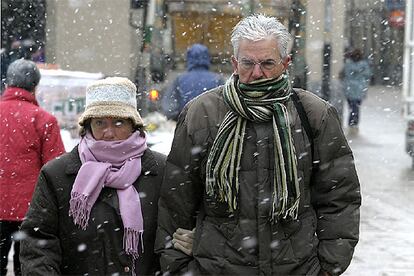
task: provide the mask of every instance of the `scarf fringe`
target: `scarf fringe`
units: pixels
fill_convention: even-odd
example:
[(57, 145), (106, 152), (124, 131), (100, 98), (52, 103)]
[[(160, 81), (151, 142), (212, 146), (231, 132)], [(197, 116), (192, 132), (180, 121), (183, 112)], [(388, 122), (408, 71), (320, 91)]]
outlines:
[(298, 215), (300, 199), (300, 197), (296, 198), (293, 204), (287, 209), (286, 210), (287, 201), (288, 201), (286, 197), (285, 198), (281, 198), (279, 204), (277, 202), (277, 197), (275, 192), (273, 198), (274, 196), (272, 207), (271, 220), (272, 222), (276, 222), (278, 218), (282, 218), (285, 219), (289, 217), (293, 219), (297, 219)]
[(124, 232), (123, 245), (126, 254), (132, 256), (133, 260), (135, 261), (139, 257), (139, 253), (143, 253), (144, 251), (143, 236), (144, 231), (133, 228), (124, 228)]
[(292, 218), (293, 219), (297, 219), (298, 215), (299, 206), (300, 198), (297, 198), (291, 207), (288, 209), (286, 211), (284, 218), (288, 217), (288, 216)]
[(80, 226), (82, 230), (86, 230), (86, 228), (88, 224), (90, 213), (91, 208), (88, 208), (88, 200), (89, 196), (75, 192), (72, 192), (70, 201), (69, 202), (70, 206), (69, 211), (69, 216), (73, 217), (74, 224)]

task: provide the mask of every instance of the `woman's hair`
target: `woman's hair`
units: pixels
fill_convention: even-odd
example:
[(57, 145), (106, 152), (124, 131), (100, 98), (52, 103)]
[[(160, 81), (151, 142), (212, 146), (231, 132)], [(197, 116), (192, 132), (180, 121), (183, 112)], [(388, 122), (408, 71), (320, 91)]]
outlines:
[[(84, 123), (84, 125), (79, 127), (81, 128), (79, 130), (79, 135), (82, 137), (84, 137), (87, 133), (88, 132), (92, 133), (91, 126), (91, 119), (87, 119)], [(132, 119), (128, 119), (133, 126), (133, 130), (135, 131), (139, 131), (141, 137), (145, 137), (145, 128), (144, 126), (134, 125)]]
[(354, 49), (350, 54), (350, 58), (355, 62), (362, 60), (363, 56), (362, 51), (359, 49)]
[(278, 21), (275, 17), (271, 17), (261, 14), (255, 14), (247, 17), (241, 20), (233, 29), (231, 36), (231, 42), (233, 46), (234, 55), (237, 59), (238, 56), (239, 44), (241, 40), (245, 39), (255, 41), (266, 39), (270, 37), (276, 38), (277, 44), (282, 59), (288, 55), (288, 45), (292, 38), (290, 34), (284, 25)]

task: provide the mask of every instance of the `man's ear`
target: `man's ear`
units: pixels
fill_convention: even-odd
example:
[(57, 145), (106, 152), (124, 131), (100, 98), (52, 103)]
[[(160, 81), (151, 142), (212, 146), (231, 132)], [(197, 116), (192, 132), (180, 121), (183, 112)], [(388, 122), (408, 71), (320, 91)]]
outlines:
[(287, 55), (283, 60), (282, 65), (283, 63), (284, 69), (287, 69), (292, 60), (292, 59), (290, 55)]
[(237, 59), (233, 56), (231, 57), (232, 61), (233, 73), (234, 75), (238, 75), (238, 64)]

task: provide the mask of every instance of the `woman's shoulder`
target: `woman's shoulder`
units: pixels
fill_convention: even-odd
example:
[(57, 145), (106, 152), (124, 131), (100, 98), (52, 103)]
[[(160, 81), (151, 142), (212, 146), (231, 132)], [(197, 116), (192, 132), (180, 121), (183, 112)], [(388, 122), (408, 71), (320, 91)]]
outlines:
[(142, 158), (142, 171), (148, 172), (151, 174), (155, 175), (162, 174), (162, 173), (164, 169), (167, 157), (167, 156), (162, 153), (155, 151), (152, 150), (148, 148), (145, 152)]
[(151, 149), (146, 150), (148, 151), (152, 154), (155, 161), (160, 164), (164, 164), (167, 158), (167, 156), (165, 154), (155, 151)]
[(72, 151), (63, 154), (47, 162), (42, 168), (42, 172), (52, 173), (55, 171), (61, 173), (76, 173), (79, 169), (81, 165), (81, 163), (78, 152), (77, 146), (75, 147), (74, 147)]

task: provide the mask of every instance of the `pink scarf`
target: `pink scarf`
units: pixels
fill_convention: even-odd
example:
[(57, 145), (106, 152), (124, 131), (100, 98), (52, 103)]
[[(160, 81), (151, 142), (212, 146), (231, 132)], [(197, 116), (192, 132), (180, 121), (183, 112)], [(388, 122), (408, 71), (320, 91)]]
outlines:
[(139, 256), (138, 249), (140, 243), (143, 252), (143, 218), (139, 194), (132, 185), (141, 173), (141, 158), (147, 148), (146, 139), (140, 136), (139, 132), (134, 132), (128, 139), (119, 141), (109, 141), (95, 140), (89, 132), (80, 141), (78, 149), (82, 165), (75, 180), (71, 193), (69, 216), (72, 216), (75, 224), (80, 226), (84, 231), (87, 226), (91, 210), (101, 191), (104, 186), (110, 187), (116, 189), (119, 200), (120, 213), (124, 228), (123, 246), (126, 253), (135, 259)]

